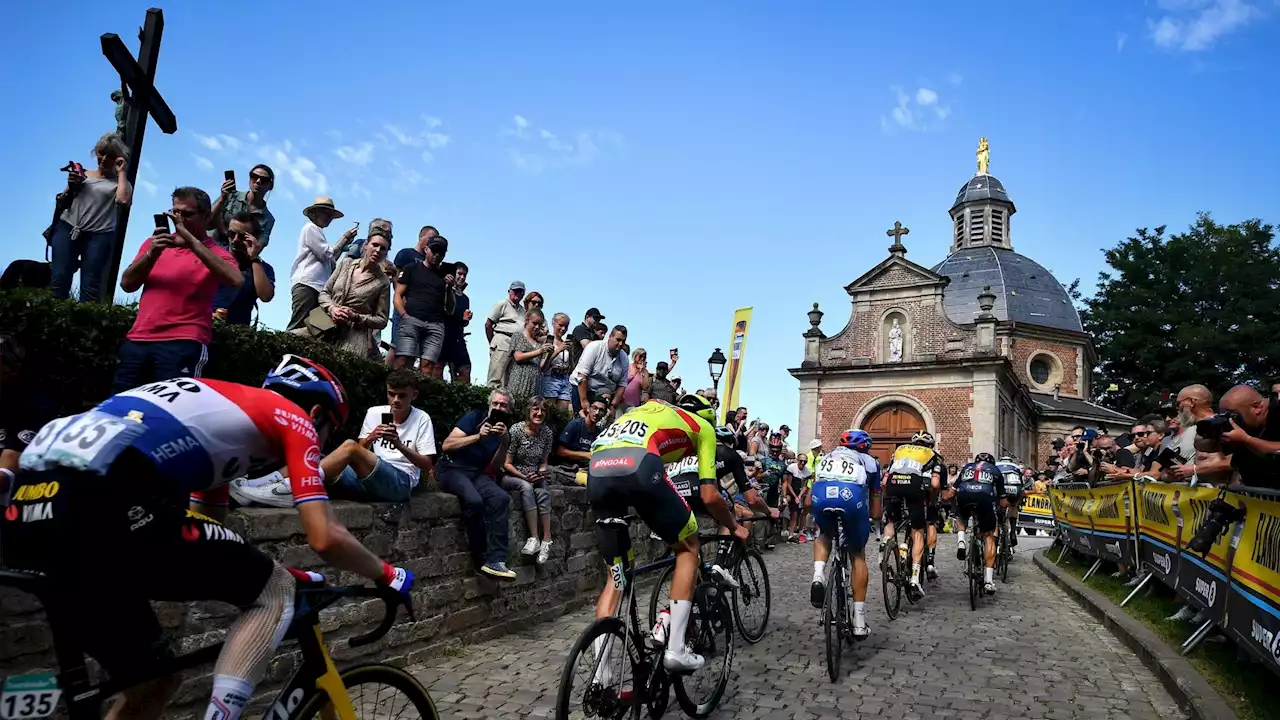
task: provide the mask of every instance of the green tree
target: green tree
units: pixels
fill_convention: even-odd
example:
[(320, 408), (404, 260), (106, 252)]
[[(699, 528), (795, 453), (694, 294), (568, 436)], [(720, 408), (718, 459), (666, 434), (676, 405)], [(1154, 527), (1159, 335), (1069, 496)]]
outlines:
[(1104, 254), (1110, 269), (1100, 273), (1096, 295), (1083, 301), (1082, 322), (1093, 336), (1099, 359), (1093, 384), (1098, 402), (1134, 416), (1155, 409), (1163, 389), (1175, 393), (1187, 384), (1201, 383), (1218, 395), (1237, 383), (1267, 383), (1280, 375), (1280, 249), (1275, 248), (1273, 227), (1256, 219), (1222, 226), (1202, 212), (1187, 232), (1166, 237), (1164, 225), (1152, 231), (1143, 228)]

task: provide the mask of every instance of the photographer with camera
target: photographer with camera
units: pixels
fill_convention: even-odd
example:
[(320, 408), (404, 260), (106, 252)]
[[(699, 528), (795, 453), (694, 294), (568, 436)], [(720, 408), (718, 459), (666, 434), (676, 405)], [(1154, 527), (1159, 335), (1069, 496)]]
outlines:
[(1191, 482), (1195, 480), (1197, 484), (1224, 484), (1229, 481), (1231, 472), (1231, 456), (1222, 452), (1198, 452), (1196, 423), (1214, 416), (1212, 393), (1203, 385), (1195, 384), (1183, 388), (1176, 397), (1176, 419), (1169, 424), (1180, 429), (1169, 437), (1167, 445), (1161, 447), (1151, 468), (1151, 473), (1166, 482)]
[(1137, 466), (1135, 455), (1127, 448), (1116, 447), (1115, 438), (1105, 435), (1100, 435), (1095, 440), (1094, 447), (1090, 453), (1091, 465), (1089, 476), (1090, 485), (1096, 485), (1104, 481), (1124, 479), (1131, 476)]
[(1203, 452), (1231, 451), (1231, 467), (1239, 474), (1240, 482), (1247, 486), (1280, 489), (1280, 422), (1280, 399), (1262, 396), (1256, 389), (1247, 385), (1237, 385), (1227, 392), (1220, 401), (1220, 413), (1196, 422), (1197, 449)]
[(69, 163), (65, 169), (68, 174), (66, 189), (56, 197), (56, 207), (64, 207), (48, 236), (51, 249), (51, 288), (55, 298), (64, 299), (69, 297), (72, 276), (80, 269), (79, 300), (92, 302), (100, 299), (105, 265), (110, 263), (116, 232), (118, 207), (131, 204), (133, 189), (127, 178), (128, 148), (118, 134), (108, 133), (100, 138), (92, 150), (98, 167), (87, 171), (77, 163)]
[(1060, 482), (1088, 482), (1093, 467), (1092, 446), (1098, 436), (1097, 430), (1088, 430), (1077, 426), (1065, 440), (1063, 463), (1063, 472)]

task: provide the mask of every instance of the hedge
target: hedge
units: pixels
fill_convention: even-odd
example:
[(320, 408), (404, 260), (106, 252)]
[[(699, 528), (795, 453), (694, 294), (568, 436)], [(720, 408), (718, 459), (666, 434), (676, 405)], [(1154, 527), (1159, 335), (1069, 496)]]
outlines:
[[(59, 414), (74, 414), (90, 408), (110, 395), (117, 359), (117, 349), (134, 322), (137, 307), (55, 300), (47, 290), (23, 290), (0, 292), (0, 332), (11, 335), (25, 346), (27, 357), (24, 378), (51, 401)], [(388, 366), (294, 334), (215, 322), (209, 362), (203, 376), (257, 387), (285, 353), (295, 353), (317, 361), (335, 373), (351, 397), (352, 412), (348, 423), (335, 437), (335, 441), (355, 436), (369, 406), (386, 404), (385, 383)], [(464, 413), (487, 405), (487, 387), (457, 385), (422, 377), (418, 404), (432, 419), (439, 444)], [(548, 418), (557, 427), (563, 423), (564, 417)]]

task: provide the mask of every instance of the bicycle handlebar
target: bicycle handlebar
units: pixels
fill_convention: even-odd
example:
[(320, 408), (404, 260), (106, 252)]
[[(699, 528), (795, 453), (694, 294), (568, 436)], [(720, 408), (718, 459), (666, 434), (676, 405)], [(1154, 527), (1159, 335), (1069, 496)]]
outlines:
[(411, 622), (416, 620), (411, 600), (403, 596), (400, 592), (385, 586), (351, 586), (347, 587), (318, 589), (320, 593), (335, 598), (377, 598), (384, 602), (385, 610), (383, 618), (378, 627), (368, 633), (348, 639), (349, 646), (356, 647), (373, 643), (387, 635), (395, 623), (398, 607), (403, 605)]

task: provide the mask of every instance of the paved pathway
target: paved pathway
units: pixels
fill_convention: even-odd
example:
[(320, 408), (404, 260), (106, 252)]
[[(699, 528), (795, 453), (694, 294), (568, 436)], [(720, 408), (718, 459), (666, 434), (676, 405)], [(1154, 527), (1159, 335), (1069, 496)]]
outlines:
[[(812, 570), (810, 545), (783, 545), (767, 556), (773, 591), (773, 611), (765, 638), (754, 646), (738, 640), (732, 681), (714, 718), (737, 719), (877, 718), (911, 720), (952, 720), (1030, 718), (1109, 720), (1115, 718), (1186, 718), (1154, 675), (1125, 647), (1031, 565), (1031, 551), (1047, 542), (1024, 538), (1010, 572), (1010, 581), (971, 612), (952, 537), (941, 539), (949, 557), (939, 550), (941, 579), (921, 605), (905, 607), (897, 620), (889, 623), (883, 607), (878, 572), (873, 569), (867, 607), (872, 636), (844, 658), (844, 678), (833, 684), (827, 678), (819, 614), (807, 601)], [(442, 658), (412, 669), (432, 693), (443, 718), (550, 718), (566, 653), (592, 616), (585, 610), (528, 631), (467, 648), (458, 656)], [(667, 718), (682, 717), (673, 697)]]

